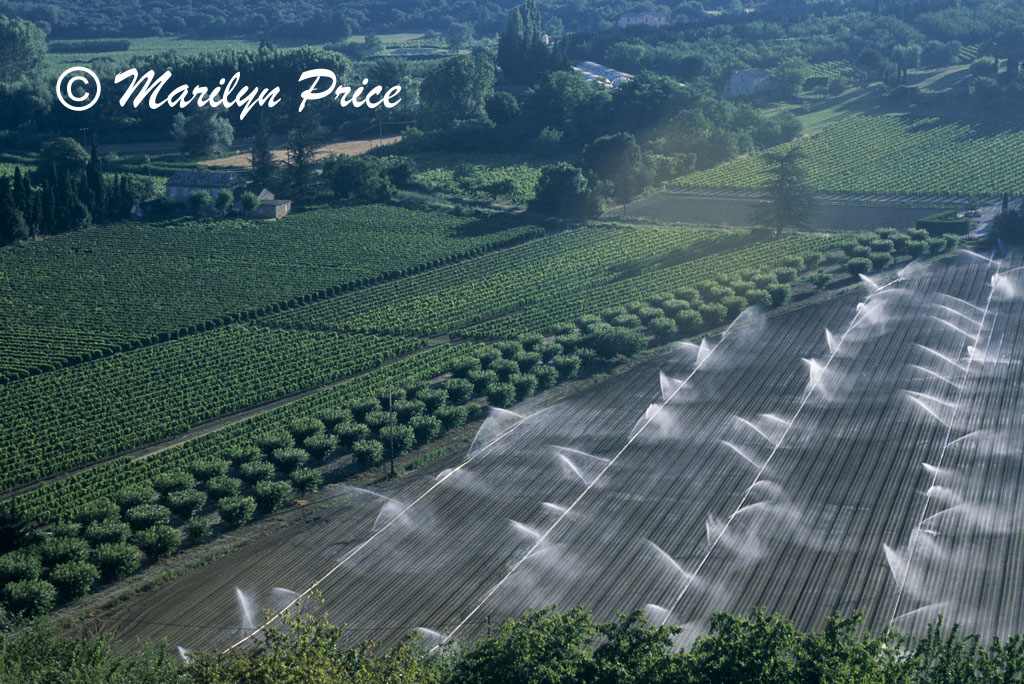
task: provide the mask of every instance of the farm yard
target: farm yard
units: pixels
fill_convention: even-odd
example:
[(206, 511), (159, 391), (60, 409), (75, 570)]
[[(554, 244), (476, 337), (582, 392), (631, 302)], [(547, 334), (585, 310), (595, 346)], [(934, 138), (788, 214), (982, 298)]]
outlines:
[(301, 525), (283, 529), (154, 590), (146, 599), (112, 608), (94, 622), (128, 637), (163, 637), (182, 650), (226, 647), (256, 630), (263, 610), (279, 611), (315, 583), (334, 622), (346, 624), (345, 640), (352, 644), (370, 636), (391, 645), (415, 628), (429, 641), (485, 633), (489, 624), (533, 606), (585, 604), (604, 620), (617, 612), (642, 607), (653, 621), (685, 624), (682, 640), (693, 640), (713, 610), (746, 611), (757, 606), (791, 615), (800, 628), (819, 628), (830, 613), (862, 609), (873, 633), (889, 624), (919, 636), (939, 612), (985, 638), (1021, 632), (1019, 483), (1020, 393), (1021, 261), (960, 252), (930, 265), (912, 265), (886, 281), (778, 314), (745, 313), (722, 333), (655, 358), (561, 403), (492, 411), (466, 456), (370, 491), (343, 486), (327, 488), (313, 498)]
[[(869, 116), (849, 116), (825, 128), (814, 136), (785, 144), (767, 151), (779, 151), (798, 145), (807, 156), (806, 168), (810, 184), (819, 192), (873, 195), (949, 196), (1019, 194), (1024, 193), (1022, 167), (1024, 160), (1020, 153), (1024, 132), (1017, 125), (994, 122), (971, 123), (934, 117), (922, 118), (889, 115)], [(719, 188), (754, 189), (762, 187), (766, 179), (763, 153), (756, 154), (678, 178), (669, 185), (678, 188)]]

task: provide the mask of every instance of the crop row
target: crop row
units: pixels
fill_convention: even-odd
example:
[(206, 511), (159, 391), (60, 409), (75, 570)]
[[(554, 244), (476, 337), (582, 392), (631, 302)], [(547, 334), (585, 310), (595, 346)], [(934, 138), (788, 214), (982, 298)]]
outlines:
[(611, 306), (625, 306), (662, 293), (667, 293), (724, 276), (737, 276), (746, 271), (769, 272), (789, 258), (810, 254), (819, 255), (838, 244), (837, 237), (801, 234), (716, 254), (653, 270), (598, 286), (577, 283), (568, 278), (547, 297), (512, 315), (495, 319), (467, 328), (462, 332), (473, 337), (495, 339), (509, 338), (527, 332), (548, 332), (555, 326), (572, 321), (583, 312), (596, 312)]
[(380, 365), (385, 359), (419, 348), (423, 341), (394, 337), (258, 329), (234, 324), (210, 332), (117, 355), (0, 386), (0, 424), (5, 425), (0, 440), (0, 488), (4, 489), (51, 475), (136, 446), (186, 431), (190, 425)]
[(223, 428), (217, 431), (141, 459), (121, 457), (102, 463), (65, 478), (48, 483), (17, 497), (29, 515), (45, 522), (69, 518), (84, 505), (100, 497), (112, 497), (121, 487), (149, 484), (158, 474), (182, 469), (198, 459), (228, 454), (234, 447), (247, 446), (253, 442), (253, 435), (283, 429), (293, 420), (310, 416), (327, 409), (342, 409), (355, 401), (384, 391), (392, 380), (396, 387), (405, 387), (428, 380), (445, 372), (453, 358), (471, 349), (473, 345), (440, 346), (355, 377), (335, 386)]
[[(842, 120), (809, 139), (784, 144), (767, 152), (783, 151), (797, 145), (806, 155), (805, 165), (811, 185), (818, 191), (890, 195), (895, 194), (949, 195), (1024, 193), (1024, 158), (1018, 152), (1024, 141), (1024, 130), (995, 123), (974, 123), (952, 122), (937, 118), (915, 118), (904, 116), (857, 116)], [(767, 182), (765, 155), (760, 154), (676, 179), (672, 185), (682, 188), (704, 187), (750, 189), (763, 187)]]
[(387, 331), (400, 334), (435, 335), (452, 331), (558, 296), (567, 287), (588, 288), (606, 284), (631, 273), (643, 272), (708, 253), (738, 239), (734, 232), (593, 224), (508, 250), (427, 273), (417, 277), (342, 296), (262, 319), (262, 323), (302, 328), (365, 331)]
[[(26, 366), (61, 365), (84, 352), (80, 349), (36, 343), (32, 334), (74, 339), (93, 334), (135, 340), (178, 331), (201, 330), (232, 320), (252, 317), (372, 283), (400, 277), (539, 235), (540, 228), (520, 225), (508, 219), (470, 219), (387, 206), (374, 205), (310, 211), (270, 224), (244, 221), (175, 220), (164, 223), (125, 223), (70, 233), (25, 246), (0, 250), (0, 304), (6, 312), (0, 324), (0, 339), (24, 340), (24, 345), (9, 344), (0, 365), (0, 375), (26, 371)], [(105, 350), (109, 344), (98, 339), (94, 350)]]

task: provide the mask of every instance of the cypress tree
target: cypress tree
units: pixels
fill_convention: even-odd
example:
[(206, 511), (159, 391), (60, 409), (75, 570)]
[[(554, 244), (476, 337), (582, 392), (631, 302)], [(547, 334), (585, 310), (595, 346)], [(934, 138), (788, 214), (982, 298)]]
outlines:
[(90, 160), (86, 168), (86, 181), (85, 185), (88, 189), (88, 193), (83, 193), (87, 205), (94, 220), (102, 221), (106, 214), (106, 205), (107, 201), (98, 149), (98, 137), (94, 134), (93, 139)]

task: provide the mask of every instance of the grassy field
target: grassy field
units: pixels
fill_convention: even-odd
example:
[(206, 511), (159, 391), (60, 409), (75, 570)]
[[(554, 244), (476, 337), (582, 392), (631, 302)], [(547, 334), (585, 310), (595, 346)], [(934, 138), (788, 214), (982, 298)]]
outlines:
[[(812, 137), (777, 147), (771, 151), (785, 150), (796, 144), (807, 155), (805, 165), (813, 188), (823, 192), (881, 195), (997, 195), (1005, 192), (1024, 194), (1024, 159), (1018, 152), (1024, 141), (1024, 132), (1019, 127), (994, 123), (974, 123), (932, 118), (913, 118), (905, 116), (849, 116), (824, 128)], [(751, 189), (762, 187), (766, 181), (764, 155), (755, 155), (679, 178), (671, 184), (678, 188), (732, 188)]]

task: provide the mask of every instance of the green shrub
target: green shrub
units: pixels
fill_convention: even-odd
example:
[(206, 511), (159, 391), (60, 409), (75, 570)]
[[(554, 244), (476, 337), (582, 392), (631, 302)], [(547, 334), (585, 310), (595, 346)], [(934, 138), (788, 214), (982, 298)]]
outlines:
[(176, 472), (161, 473), (153, 478), (153, 486), (155, 490), (161, 494), (166, 494), (172, 491), (194, 488), (196, 483), (192, 475), (183, 471), (174, 471)]
[(275, 476), (275, 469), (272, 463), (261, 460), (247, 463), (242, 465), (239, 471), (239, 477), (245, 482), (251, 484), (261, 480), (272, 480)]
[(508, 381), (511, 376), (520, 372), (520, 368), (518, 363), (512, 360), (506, 359), (500, 359), (492, 362), (490, 369), (497, 374), (499, 381), (503, 383)]
[[(797, 269), (793, 268), (782, 267), (775, 270), (774, 274), (776, 280), (780, 283), (789, 283), (795, 280), (798, 274)], [(761, 286), (764, 290), (768, 287)]]
[(310, 455), (314, 459), (319, 461), (322, 460), (334, 452), (338, 445), (338, 438), (330, 434), (315, 434), (303, 440), (303, 447)]
[(156, 497), (156, 491), (150, 487), (144, 486), (133, 486), (119, 490), (114, 496), (114, 501), (119, 507), (121, 512), (140, 505), (152, 502)]
[(928, 254), (929, 246), (928, 242), (921, 240), (908, 240), (906, 244), (907, 253), (912, 257), (917, 258)]
[(0, 556), (0, 585), (23, 580), (37, 579), (42, 571), (42, 564), (38, 556), (23, 550), (16, 550)]
[(263, 480), (255, 484), (254, 491), (255, 499), (258, 510), (262, 513), (269, 513), (278, 510), (287, 503), (292, 493), (292, 485), (288, 482)]
[(674, 316), (677, 324), (677, 328), (679, 332), (687, 335), (695, 333), (703, 327), (703, 320), (701, 315), (698, 311), (692, 310), (681, 310)]
[(487, 389), (490, 385), (500, 382), (499, 375), (494, 371), (490, 369), (470, 372), (468, 379), (474, 384), (474, 394), (481, 395), (486, 393)]
[(676, 323), (673, 319), (663, 316), (652, 318), (648, 323), (647, 328), (656, 338), (663, 338), (676, 333), (677, 329)]
[[(181, 490), (169, 493), (166, 500), (168, 508), (181, 518), (186, 520), (192, 517), (199, 510), (204, 506), (207, 500), (207, 493), (192, 488), (191, 490)], [(247, 464), (245, 464), (241, 467), (244, 469)]]
[(205, 458), (194, 462), (189, 466), (189, 470), (198, 481), (204, 482), (214, 477), (225, 475), (228, 471), (230, 465), (227, 461), (217, 458)]
[(193, 543), (197, 543), (209, 538), (212, 534), (212, 527), (209, 521), (206, 517), (191, 517), (185, 525), (185, 530), (188, 540)]
[(140, 552), (138, 548), (128, 543), (118, 543), (116, 544), (102, 544), (95, 549), (92, 555), (92, 562), (99, 570), (103, 581), (117, 581), (129, 575), (137, 570), (140, 564)]
[(413, 417), (410, 421), (409, 426), (414, 432), (416, 442), (419, 444), (424, 444), (429, 442), (436, 438), (441, 432), (442, 426), (440, 419), (432, 415), (422, 415)]
[(520, 335), (517, 338), (523, 349), (527, 351), (532, 351), (539, 345), (544, 342), (544, 337), (541, 333), (528, 332)]
[(469, 373), (474, 370), (479, 370), (482, 368), (481, 359), (470, 356), (463, 356), (453, 360), (451, 367), (452, 374), (456, 378), (467, 378)]
[(219, 500), (217, 508), (222, 520), (230, 525), (237, 526), (243, 525), (250, 521), (256, 510), (256, 501), (251, 497), (232, 496)]
[(356, 402), (350, 407), (354, 420), (361, 423), (369, 412), (381, 410), (380, 402), (375, 398), (368, 398)]
[(325, 428), (324, 423), (315, 418), (296, 418), (289, 423), (288, 430), (293, 436), (296, 442), (301, 442), (310, 436), (324, 432)]
[(37, 617), (49, 613), (53, 608), (56, 602), (56, 591), (53, 585), (43, 580), (32, 579), (13, 582), (4, 586), (2, 595), (3, 601), (9, 611), (27, 618)]
[(284, 449), (277, 449), (271, 454), (270, 459), (283, 473), (289, 473), (297, 468), (305, 465), (309, 459), (309, 453), (302, 449), (294, 448), (288, 448)]
[(43, 564), (50, 567), (69, 561), (87, 559), (89, 552), (89, 545), (84, 539), (64, 537), (48, 537), (38, 546), (37, 551)]
[(488, 386), (487, 393), (488, 403), (499, 408), (506, 408), (514, 404), (516, 399), (516, 387), (512, 384), (508, 382), (497, 382)]
[(727, 317), (731, 319), (736, 317), (746, 309), (749, 305), (747, 298), (736, 295), (723, 298), (721, 304), (726, 307), (727, 313)]
[(780, 306), (786, 303), (791, 299), (792, 293), (792, 289), (789, 284), (781, 283), (769, 286), (767, 291), (770, 296), (772, 306)]
[(745, 296), (748, 303), (752, 306), (758, 306), (766, 309), (772, 307), (772, 300), (770, 294), (766, 290), (756, 289), (749, 289)]
[(117, 504), (109, 499), (102, 498), (88, 503), (79, 510), (75, 518), (80, 524), (87, 525), (95, 521), (101, 521), (120, 514), (121, 510)]
[(872, 264), (869, 259), (862, 257), (858, 257), (856, 258), (851, 258), (847, 263), (846, 267), (848, 272), (855, 277), (861, 274), (871, 273)]
[(727, 319), (727, 310), (722, 304), (716, 303), (707, 303), (699, 305), (699, 312), (704, 325), (708, 327), (714, 327), (719, 325)]
[[(396, 424), (393, 426), (384, 426), (379, 432), (378, 438), (383, 447), (383, 458), (399, 457), (412, 449), (415, 442), (415, 433), (412, 427), (402, 424)], [(394, 452), (391, 451), (393, 445)]]
[(537, 380), (537, 389), (542, 390), (548, 389), (555, 386), (558, 382), (559, 376), (558, 370), (552, 365), (543, 365), (537, 367), (532, 371)]
[(236, 466), (241, 466), (247, 463), (260, 459), (262, 456), (260, 449), (254, 446), (249, 446), (245, 447), (236, 447), (230, 452), (229, 456), (230, 462)]
[(224, 475), (219, 475), (209, 480), (206, 484), (206, 492), (211, 500), (215, 502), (227, 497), (239, 495), (242, 487), (242, 482), (240, 479), (231, 477)]
[(135, 533), (132, 541), (139, 548), (152, 560), (169, 556), (180, 547), (181, 539), (180, 532), (166, 524), (158, 524)]
[(157, 504), (144, 504), (134, 507), (125, 512), (124, 519), (129, 525), (134, 532), (157, 524), (166, 524), (170, 519), (171, 512), (167, 507)]
[(49, 579), (63, 600), (70, 601), (78, 599), (88, 595), (93, 585), (99, 579), (100, 574), (97, 568), (89, 562), (82, 560), (77, 560), (64, 563), (54, 567), (50, 574)]
[(295, 443), (294, 437), (289, 433), (285, 431), (277, 431), (264, 434), (257, 438), (257, 445), (261, 452), (269, 455), (276, 449), (293, 447)]
[(423, 401), (417, 400), (404, 400), (394, 403), (395, 420), (400, 423), (407, 424), (415, 416), (423, 415), (427, 409), (427, 405)]
[(459, 427), (466, 423), (468, 418), (468, 410), (463, 406), (453, 406), (449, 405), (440, 407), (435, 415), (441, 422), (444, 429), (449, 430)]
[(832, 275), (823, 272), (819, 272), (810, 277), (810, 281), (819, 291), (823, 290), (832, 282)]
[(334, 432), (338, 439), (339, 447), (344, 449), (351, 448), (355, 442), (369, 438), (371, 435), (371, 431), (369, 427), (362, 423), (354, 422), (342, 422), (335, 426)]
[(127, 540), (131, 532), (130, 526), (126, 523), (116, 518), (112, 517), (102, 521), (94, 521), (87, 526), (83, 534), (84, 538), (93, 546), (97, 546), (104, 543), (119, 543)]
[(576, 377), (582, 364), (581, 358), (576, 355), (560, 355), (552, 359), (552, 365), (558, 372), (559, 378), (566, 379)]
[(383, 457), (383, 445), (378, 441), (371, 439), (362, 439), (353, 443), (352, 448), (352, 453), (354, 460), (364, 466), (370, 466), (380, 462)]
[(316, 470), (309, 468), (299, 468), (294, 471), (290, 477), (291, 482), (295, 489), (303, 494), (309, 494), (318, 490), (322, 484), (323, 478), (321, 474)]
[(435, 389), (425, 388), (416, 393), (416, 399), (424, 403), (426, 412), (432, 414), (436, 412), (439, 407), (446, 404), (449, 400), (449, 393), (444, 389)]
[(593, 349), (601, 358), (610, 359), (618, 355), (631, 356), (647, 347), (647, 338), (640, 332), (626, 328), (612, 328), (605, 330), (601, 330), (587, 334), (584, 338), (584, 342), (588, 348)]
[(319, 420), (323, 423), (326, 431), (333, 431), (334, 427), (340, 423), (352, 420), (352, 412), (346, 408), (329, 408), (320, 412), (318, 415)]
[[(471, 399), (474, 393), (474, 386), (470, 381), (462, 377), (453, 377), (445, 381), (443, 386), (448, 395), (448, 398), (452, 405), (460, 405)], [(436, 409), (432, 412), (436, 413), (440, 409)]]

